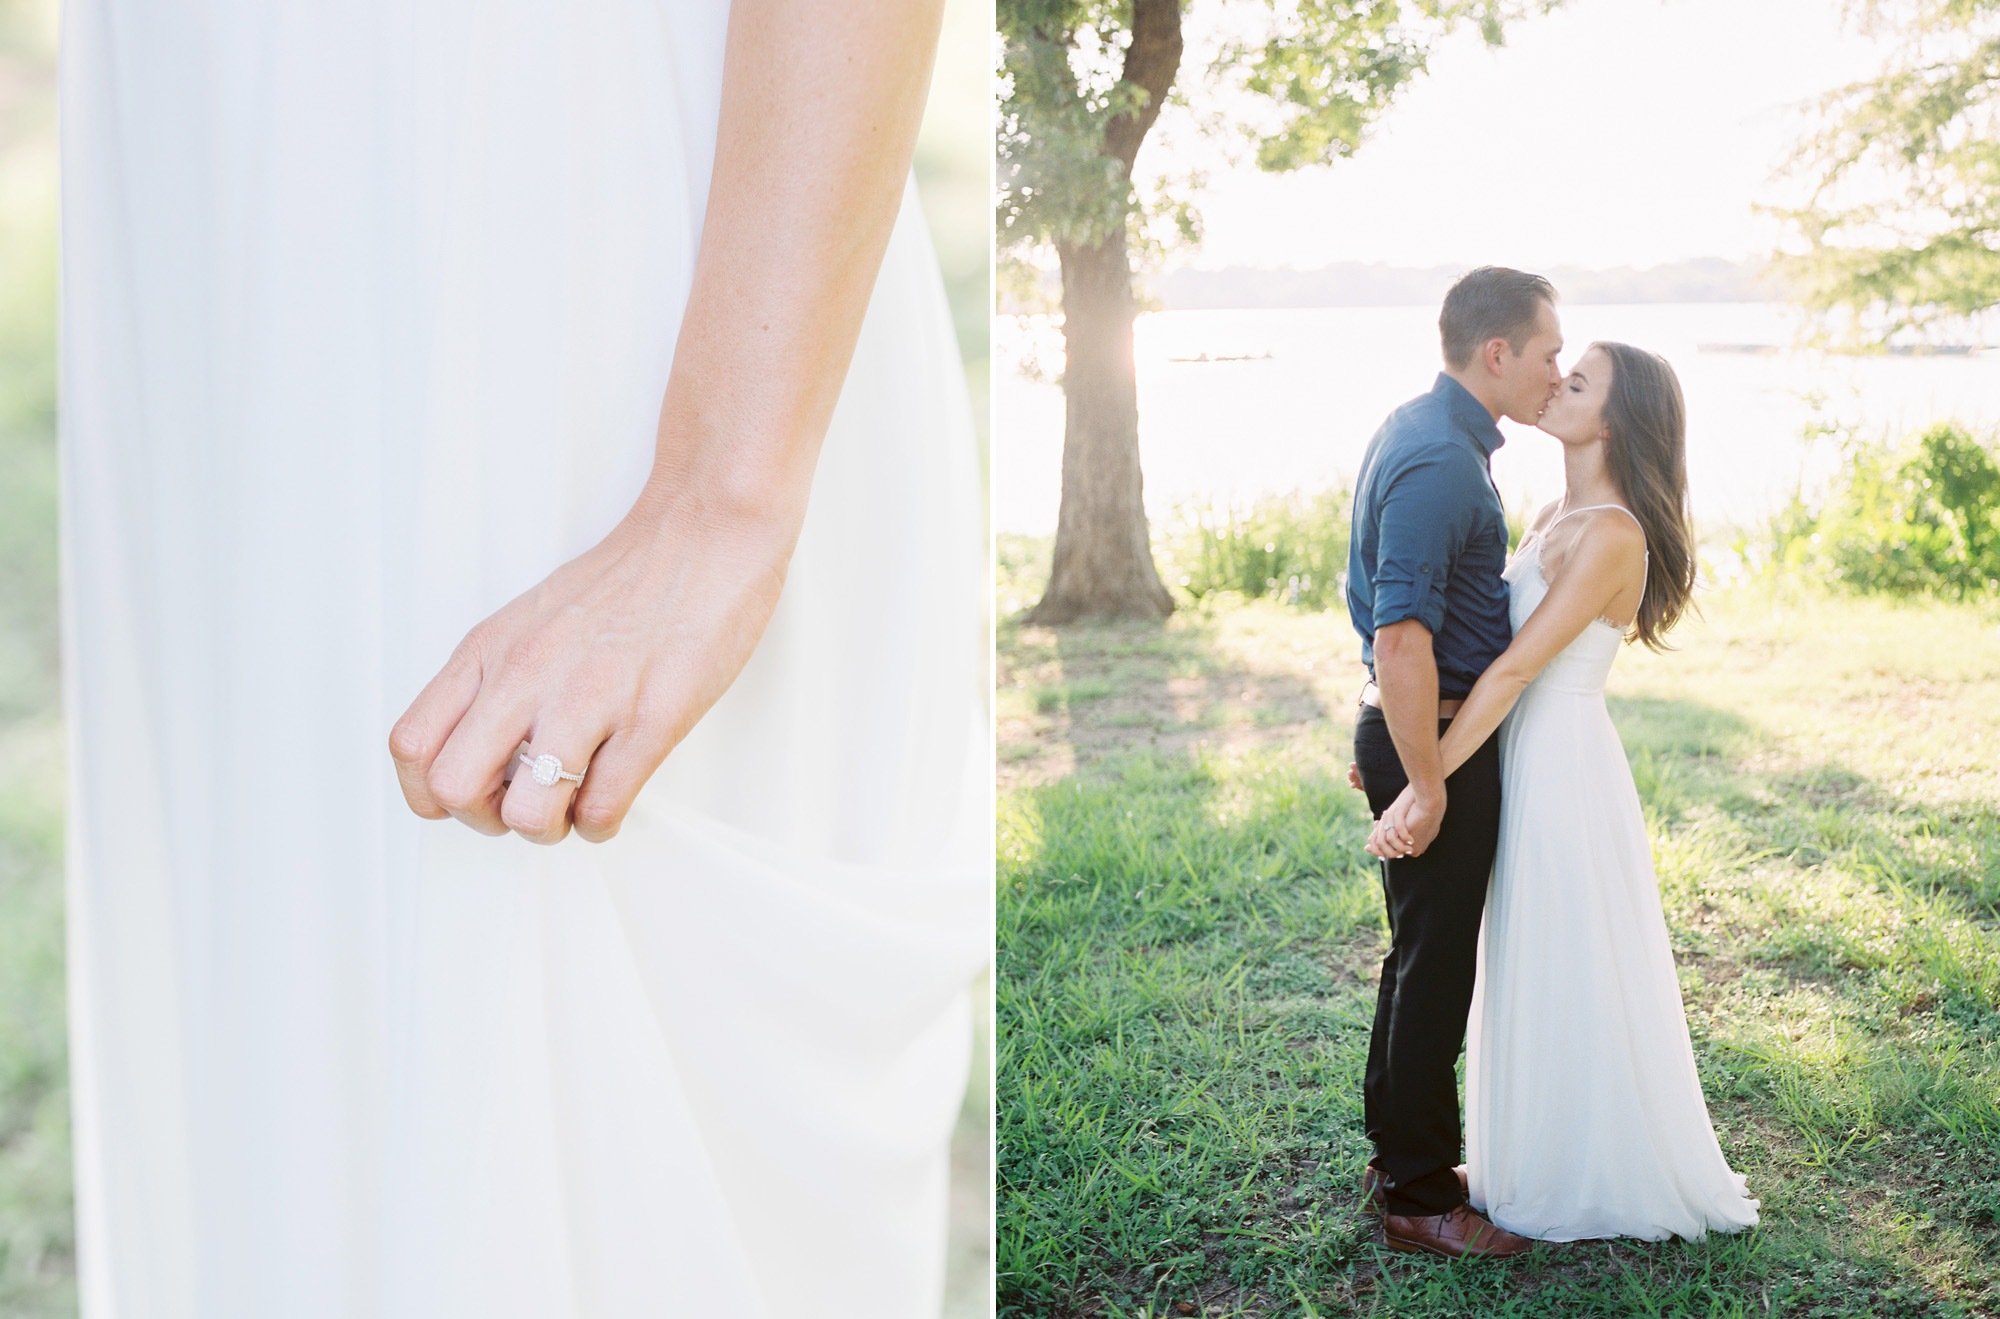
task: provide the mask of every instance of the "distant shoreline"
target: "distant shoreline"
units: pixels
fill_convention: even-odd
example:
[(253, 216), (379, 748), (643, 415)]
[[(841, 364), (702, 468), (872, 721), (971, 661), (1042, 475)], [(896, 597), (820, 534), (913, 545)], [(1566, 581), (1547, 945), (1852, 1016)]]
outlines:
[[(1446, 265), (1420, 268), (1358, 263), (1336, 263), (1310, 270), (1235, 267), (1216, 270), (1180, 269), (1139, 281), (1153, 302), (1167, 310), (1265, 309), (1436, 305), (1466, 266)], [(1785, 300), (1785, 291), (1762, 261), (1700, 258), (1645, 268), (1589, 269), (1558, 267), (1543, 270), (1566, 303), (1581, 305), (1691, 303), (1759, 303)], [(1036, 291), (1052, 306), (1060, 297), (1059, 277), (1052, 271), (1044, 273)], [(1029, 313), (1044, 309), (1003, 294), (998, 308), (1003, 315)]]

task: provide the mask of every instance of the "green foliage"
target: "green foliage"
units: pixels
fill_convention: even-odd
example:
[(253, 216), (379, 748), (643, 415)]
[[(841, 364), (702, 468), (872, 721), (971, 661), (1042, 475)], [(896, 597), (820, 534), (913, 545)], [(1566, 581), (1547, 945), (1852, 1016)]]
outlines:
[(31, 205), (0, 210), (0, 339), (0, 432), (41, 437), (43, 444), (53, 446), (56, 393), (55, 297), (56, 293), (56, 241), (53, 191), (39, 178)]
[(1811, 187), (1808, 200), (1792, 208), (1772, 208), (1793, 226), (1806, 247), (1777, 263), (1788, 285), (1819, 314), (1825, 335), (1851, 346), (1881, 345), (1892, 339), (1931, 339), (2000, 302), (2000, 69), (2000, 3), (1995, 0), (1868, 0), (1859, 7), (1865, 25), (1902, 34), (1897, 56), (1878, 78), (1849, 85), (1824, 98), (1820, 131), (1800, 144), (1788, 172)]
[(1351, 495), (1343, 488), (1312, 494), (1265, 497), (1241, 508), (1184, 503), (1155, 536), (1155, 553), (1163, 579), (1197, 602), (1228, 591), (1249, 599), (1267, 595), (1287, 604), (1314, 609), (1342, 608), (1351, 514)]
[(10, 720), (33, 717), (53, 707), (57, 699), (58, 646), (55, 409), (55, 237), (52, 204), (43, 212), (26, 216), (0, 214), (0, 729)]
[(944, 280), (958, 345), (970, 373), (982, 435), (985, 421), (980, 378), (988, 354), (992, 305), (990, 237), (987, 232), (990, 198), (990, 101), (983, 76), (990, 65), (990, 7), (975, 0), (955, 0), (946, 5), (930, 100), (916, 146), (913, 169), (928, 227)]
[(0, 0), (0, 78), (15, 95), (0, 95), (0, 254), (0, 1314), (21, 1319), (55, 1319), (76, 1314), (63, 963), (62, 882), (62, 732), (55, 710), (58, 698), (56, 375), (56, 222), (52, 157), (55, 11), (41, 0)]
[(1096, 243), (1135, 209), (1136, 197), (1122, 164), (1105, 152), (1104, 128), (1112, 118), (1135, 112), (1146, 104), (1147, 93), (1119, 78), (1124, 47), (1129, 46), (1129, 6), (1106, 0), (1000, 0), (995, 17), (1003, 44), (1000, 72), (1002, 95), (996, 134), (1000, 194), (997, 241), (1002, 249), (1057, 239)]
[[(997, 23), (1000, 36), (997, 241), (1003, 252), (1057, 240), (1096, 244), (1127, 217), (1156, 210), (1189, 235), (1199, 226), (1183, 195), (1143, 204), (1121, 163), (1105, 153), (1105, 130), (1112, 121), (1146, 107), (1147, 93), (1121, 79), (1123, 54), (1130, 44), (1131, 0), (998, 0)], [(1462, 22), (1474, 23), (1490, 44), (1500, 44), (1505, 24), (1556, 7), (1558, 0), (1342, 0), (1234, 0), (1239, 9), (1265, 11), (1262, 34), (1226, 44), (1209, 77), (1253, 93), (1271, 114), (1215, 126), (1250, 141), (1262, 169), (1287, 170), (1347, 157), (1400, 89), (1420, 73), (1439, 40)]]
[(1005, 620), (1032, 606), (1045, 590), (1051, 573), (1054, 539), (1053, 535), (1031, 536), (1002, 532), (994, 535), (996, 618)]
[(1990, 449), (1955, 422), (1936, 425), (1900, 446), (1865, 441), (1850, 433), (1844, 437), (1842, 472), (1821, 506), (1813, 509), (1797, 498), (1773, 521), (1773, 563), (1791, 571), (1800, 569), (1855, 590), (1907, 595), (1979, 596), (2000, 588), (2000, 469)]
[[(1315, 0), (1274, 17), (1274, 30), (1259, 45), (1238, 44), (1224, 58), (1242, 67), (1242, 88), (1272, 100), (1280, 108), (1282, 129), (1255, 142), (1257, 164), (1267, 171), (1287, 171), (1352, 155), (1370, 123), (1383, 112), (1402, 85), (1424, 71), (1429, 48), (1443, 23), (1411, 24), (1397, 4), (1361, 6)], [(1490, 41), (1499, 42), (1498, 22), (1488, 28)]]

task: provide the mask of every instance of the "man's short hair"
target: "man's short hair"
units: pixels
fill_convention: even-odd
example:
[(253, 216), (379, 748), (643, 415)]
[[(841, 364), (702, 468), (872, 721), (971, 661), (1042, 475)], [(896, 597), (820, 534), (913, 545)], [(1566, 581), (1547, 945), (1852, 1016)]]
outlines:
[(1503, 267), (1483, 266), (1463, 275), (1445, 295), (1439, 322), (1444, 357), (1448, 367), (1457, 371), (1469, 366), (1483, 345), (1496, 337), (1505, 339), (1514, 353), (1519, 354), (1536, 328), (1542, 303), (1553, 305), (1557, 296), (1553, 285), (1543, 277)]

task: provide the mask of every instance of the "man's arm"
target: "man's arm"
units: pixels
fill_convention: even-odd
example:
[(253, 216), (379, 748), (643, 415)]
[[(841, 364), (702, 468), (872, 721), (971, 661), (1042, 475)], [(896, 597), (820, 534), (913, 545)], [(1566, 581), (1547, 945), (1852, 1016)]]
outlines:
[(1483, 476), (1476, 463), (1433, 449), (1393, 474), (1385, 483), (1379, 504), (1378, 553), (1372, 606), (1374, 623), (1373, 664), (1383, 714), (1413, 794), (1422, 804), (1410, 822), (1415, 836), (1409, 855), (1420, 854), (1435, 836), (1447, 805), (1437, 728), (1439, 681), (1432, 639), (1445, 621), (1445, 589), (1468, 535)]
[(1378, 629), (1374, 641), (1374, 669), (1384, 718), (1409, 783), (1414, 801), (1403, 823), (1411, 838), (1408, 855), (1420, 855), (1437, 835), (1446, 806), (1446, 792), (1438, 731), (1438, 677), (1430, 630), (1414, 617)]

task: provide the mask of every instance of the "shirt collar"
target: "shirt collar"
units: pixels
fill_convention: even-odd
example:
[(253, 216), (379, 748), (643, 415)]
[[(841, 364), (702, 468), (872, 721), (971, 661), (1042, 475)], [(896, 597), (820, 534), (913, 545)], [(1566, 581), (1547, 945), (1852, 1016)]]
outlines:
[(1488, 457), (1504, 443), (1504, 436), (1486, 407), (1461, 384), (1447, 373), (1440, 372), (1431, 392), (1445, 404), (1448, 414), (1462, 427), (1478, 446), (1484, 456)]

